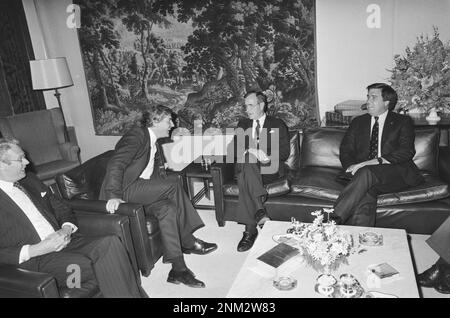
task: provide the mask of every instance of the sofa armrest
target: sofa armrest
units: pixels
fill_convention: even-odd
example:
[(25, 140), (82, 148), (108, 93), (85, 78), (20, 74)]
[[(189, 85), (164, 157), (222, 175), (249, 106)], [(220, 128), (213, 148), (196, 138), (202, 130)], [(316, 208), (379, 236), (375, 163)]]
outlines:
[(55, 278), (49, 274), (25, 270), (12, 265), (0, 265), (0, 298), (13, 298), (24, 297), (43, 298), (41, 297), (50, 298), (59, 298), (59, 293)]
[(223, 185), (228, 181), (233, 180), (234, 176), (234, 163), (214, 163), (211, 167), (211, 173), (213, 185), (214, 200), (215, 204), (216, 218), (219, 226), (225, 226), (224, 215), (224, 206), (223, 189)]
[(450, 147), (444, 146), (439, 148), (439, 175), (446, 183), (450, 185)]
[(75, 161), (79, 162), (79, 158), (78, 153), (79, 155), (80, 150), (79, 146), (71, 142), (67, 142), (59, 145), (60, 152), (64, 160), (71, 161)]
[[(147, 228), (146, 220), (143, 207), (142, 205), (130, 203), (122, 203), (114, 215), (127, 216), (130, 221), (129, 225), (131, 233), (131, 238), (132, 242), (126, 242), (127, 246), (127, 250), (133, 248), (138, 268), (139, 268), (143, 276), (148, 276), (154, 266), (154, 261), (151, 256), (152, 256)], [(81, 212), (86, 212), (97, 213), (101, 215), (110, 215), (106, 210), (106, 201), (98, 200), (89, 200), (73, 199), (71, 200), (67, 200), (68, 203), (76, 213)]]

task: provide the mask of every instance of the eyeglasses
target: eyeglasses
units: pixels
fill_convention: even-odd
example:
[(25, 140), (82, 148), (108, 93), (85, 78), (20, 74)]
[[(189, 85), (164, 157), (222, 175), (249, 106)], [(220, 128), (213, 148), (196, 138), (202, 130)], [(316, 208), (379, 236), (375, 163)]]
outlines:
[(13, 161), (22, 162), (27, 159), (25, 158), (27, 157), (20, 157), (17, 159), (8, 159), (9, 161)]

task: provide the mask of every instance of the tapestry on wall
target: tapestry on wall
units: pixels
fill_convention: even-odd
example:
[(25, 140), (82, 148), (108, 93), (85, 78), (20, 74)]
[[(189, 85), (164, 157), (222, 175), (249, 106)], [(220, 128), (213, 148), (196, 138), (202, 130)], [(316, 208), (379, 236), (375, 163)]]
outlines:
[(100, 135), (121, 135), (139, 120), (142, 113), (152, 105), (161, 104), (168, 106), (177, 113), (179, 126), (193, 129), (194, 122), (201, 123), (203, 129), (214, 127), (222, 128), (235, 127), (239, 118), (243, 115), (243, 95), (250, 90), (261, 90), (265, 92), (270, 103), (268, 112), (281, 118), (292, 128), (301, 128), (317, 126), (315, 63), (315, 0), (276, 0), (240, 1), (218, 0), (213, 1), (199, 0), (188, 1), (178, 0), (74, 0), (80, 6), (81, 20), (79, 35), (92, 109), (96, 133)]

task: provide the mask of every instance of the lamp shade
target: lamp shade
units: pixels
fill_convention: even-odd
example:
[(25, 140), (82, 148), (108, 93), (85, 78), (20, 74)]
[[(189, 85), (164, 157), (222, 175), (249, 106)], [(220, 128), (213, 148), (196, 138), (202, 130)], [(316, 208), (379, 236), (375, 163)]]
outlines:
[(34, 60), (30, 61), (30, 67), (32, 79), (32, 85), (34, 90), (45, 90), (61, 88), (66, 87), (74, 85), (72, 79), (67, 63), (66, 58), (61, 57), (59, 58), (55, 58), (39, 60)]

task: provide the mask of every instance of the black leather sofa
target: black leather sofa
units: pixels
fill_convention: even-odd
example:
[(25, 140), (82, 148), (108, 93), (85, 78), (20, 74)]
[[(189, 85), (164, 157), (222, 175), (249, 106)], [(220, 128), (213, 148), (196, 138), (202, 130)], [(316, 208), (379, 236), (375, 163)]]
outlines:
[[(67, 288), (58, 289), (55, 278), (49, 274), (21, 269), (13, 265), (0, 265), (0, 298), (82, 298), (103, 297), (97, 285), (85, 286), (82, 288), (75, 288), (71, 289)], [(136, 275), (140, 280), (133, 243), (130, 231), (130, 221), (128, 217), (121, 215), (100, 214), (94, 213), (86, 206), (86, 209), (78, 209), (75, 211), (80, 232), (88, 236), (111, 235), (116, 235), (120, 238), (127, 250), (134, 270)]]
[[(288, 221), (293, 217), (300, 221), (311, 222), (313, 218), (310, 213), (323, 207), (332, 207), (344, 185), (334, 180), (336, 176), (342, 169), (339, 158), (339, 147), (346, 129), (338, 128), (318, 128), (313, 130), (291, 132), (291, 151), (290, 156), (286, 162), (287, 172), (286, 176), (266, 186), (269, 195), (266, 205), (269, 216), (274, 220)], [(426, 180), (424, 184), (398, 193), (379, 195), (378, 200), (376, 226), (380, 227), (405, 229), (408, 233), (431, 234), (450, 214), (449, 186), (450, 180), (450, 150), (449, 146), (439, 147), (439, 130), (435, 128), (416, 128), (416, 137), (415, 142), (416, 154), (413, 160), (421, 170)], [(239, 191), (234, 176), (234, 163), (214, 164), (211, 169), (217, 218), (219, 225), (224, 225), (225, 221), (234, 221)]]
[[(90, 210), (100, 214), (109, 214), (106, 210), (106, 201), (98, 200), (100, 190), (106, 170), (107, 163), (115, 151), (109, 150), (88, 160), (81, 165), (67, 172), (57, 175), (55, 179), (61, 195), (76, 210), (80, 209), (83, 210), (89, 208)], [(157, 219), (153, 217), (145, 217), (144, 208), (141, 204), (125, 203), (121, 203), (115, 214), (126, 216), (130, 219), (130, 230), (136, 257), (137, 266), (143, 276), (148, 277), (154, 265), (162, 255), (162, 247), (160, 231)]]

